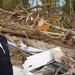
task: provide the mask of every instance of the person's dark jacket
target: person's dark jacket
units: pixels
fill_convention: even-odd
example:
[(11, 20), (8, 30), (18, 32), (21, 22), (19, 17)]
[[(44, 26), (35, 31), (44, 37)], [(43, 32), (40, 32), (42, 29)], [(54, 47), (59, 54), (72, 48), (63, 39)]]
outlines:
[(8, 46), (7, 40), (5, 36), (1, 35), (0, 36), (0, 75), (13, 75), (13, 71), (12, 66), (10, 59), (9, 51)]

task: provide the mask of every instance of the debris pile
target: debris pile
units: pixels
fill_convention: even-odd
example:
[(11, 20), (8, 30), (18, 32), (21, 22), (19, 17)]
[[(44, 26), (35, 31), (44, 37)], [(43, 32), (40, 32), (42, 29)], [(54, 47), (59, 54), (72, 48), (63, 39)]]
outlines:
[[(68, 75), (75, 74), (75, 50), (74, 52), (75, 46), (75, 31), (72, 29), (67, 29), (60, 26), (56, 26), (52, 24), (48, 21), (44, 19), (37, 16), (35, 20), (34, 19), (32, 24), (29, 20), (31, 16), (34, 12), (28, 13), (30, 12), (28, 12), (22, 8), (24, 10), (20, 11), (10, 12), (0, 9), (0, 16), (3, 12), (3, 16), (0, 17), (0, 26), (1, 26), (0, 30), (1, 34), (6, 36), (8, 40), (9, 47), (10, 53), (11, 61), (13, 65), (14, 75), (54, 75), (52, 74), (59, 75)], [(5, 12), (8, 15), (4, 15)], [(8, 19), (2, 19), (6, 17)], [(31, 8), (30, 8), (26, 10), (33, 9)], [(42, 42), (42, 40), (44, 44), (43, 46)], [(38, 43), (39, 40), (41, 43)], [(25, 15), (24, 13), (25, 11)]]

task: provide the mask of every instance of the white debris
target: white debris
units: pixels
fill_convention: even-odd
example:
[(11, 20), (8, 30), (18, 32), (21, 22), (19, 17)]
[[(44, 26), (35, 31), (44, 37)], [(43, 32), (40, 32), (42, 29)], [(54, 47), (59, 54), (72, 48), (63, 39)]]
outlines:
[(47, 51), (45, 51), (41, 53), (35, 54), (29, 57), (27, 57), (27, 59), (23, 65), (25, 71), (30, 71), (45, 65), (47, 64), (54, 59), (52, 52), (49, 50)]
[(13, 71), (14, 75), (24, 75), (23, 69), (19, 68), (15, 66), (13, 66)]
[(15, 66), (13, 66), (13, 75), (35, 75), (33, 73), (29, 72), (25, 72), (24, 69), (19, 68)]
[(28, 51), (36, 52), (40, 53), (38, 52), (43, 52), (44, 50), (39, 49), (31, 47), (28, 47)]
[(25, 51), (26, 49), (27, 51), (27, 46), (24, 44), (22, 40), (19, 41), (20, 49), (21, 49)]

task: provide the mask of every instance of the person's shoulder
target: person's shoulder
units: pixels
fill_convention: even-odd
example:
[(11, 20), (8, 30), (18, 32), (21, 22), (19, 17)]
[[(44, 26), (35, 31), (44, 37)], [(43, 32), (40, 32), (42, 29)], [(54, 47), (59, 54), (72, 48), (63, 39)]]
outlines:
[(0, 40), (5, 39), (7, 38), (5, 36), (0, 34)]
[(5, 38), (5, 36), (0, 34), (1, 39), (2, 38)]

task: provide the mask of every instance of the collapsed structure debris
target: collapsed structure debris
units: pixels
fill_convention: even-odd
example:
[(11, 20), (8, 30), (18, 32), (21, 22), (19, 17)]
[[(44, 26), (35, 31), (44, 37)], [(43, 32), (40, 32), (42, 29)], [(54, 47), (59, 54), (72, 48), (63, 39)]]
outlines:
[[(30, 74), (34, 75), (33, 73), (30, 73), (30, 71), (43, 66), (47, 66), (48, 71), (49, 70), (52, 70), (52, 72), (56, 72), (58, 68), (60, 68), (62, 66), (66, 65), (65, 67), (63, 67), (60, 71), (59, 69), (60, 74), (61, 72), (62, 74), (67, 72), (67, 66), (67, 65), (63, 63), (62, 62), (63, 61), (62, 58), (65, 57), (66, 57), (61, 51), (59, 47), (58, 47), (45, 51), (30, 47), (28, 47), (22, 42), (21, 41), (19, 45), (21, 46), (19, 48), (25, 52), (29, 54), (29, 55), (26, 59), (24, 63), (22, 63), (24, 68), (22, 71), (24, 71), (22, 73), (27, 75)], [(15, 47), (18, 45), (8, 42), (8, 43), (11, 47)], [(20, 73), (20, 69), (17, 68), (19, 71)], [(74, 73), (74, 71), (70, 72), (73, 73)], [(59, 52), (60, 54), (58, 57)], [(36, 73), (35, 75), (38, 75)], [(44, 60), (41, 60), (42, 59)], [(61, 61), (61, 64), (60, 62)]]
[[(48, 70), (49, 71), (49, 75), (50, 75), (50, 72), (54, 73), (56, 75), (59, 73), (60, 75), (63, 74), (61, 75), (71, 74), (75, 74), (75, 67), (74, 62), (75, 64), (75, 58), (73, 54), (73, 57), (72, 57), (67, 54), (68, 55), (64, 54), (67, 53), (69, 51), (67, 48), (65, 52), (64, 53), (63, 49), (60, 49), (60, 47), (56, 47), (52, 48), (52, 47), (48, 49), (45, 50), (37, 48), (34, 46), (30, 39), (38, 39), (39, 41), (44, 40), (42, 41), (50, 42), (49, 45), (49, 47), (51, 43), (53, 43), (57, 45), (58, 46), (62, 45), (62, 43), (61, 42), (66, 41), (72, 43), (67, 45), (70, 46), (70, 45), (75, 46), (74, 41), (75, 43), (75, 31), (71, 29), (72, 35), (70, 36), (68, 30), (70, 29), (64, 28), (59, 27), (61, 26), (56, 26), (47, 21), (43, 19), (39, 21), (38, 18), (40, 18), (39, 14), (38, 16), (37, 14), (36, 20), (35, 18), (32, 25), (28, 25), (29, 22), (28, 19), (33, 12), (29, 12), (26, 10), (31, 10), (31, 9), (40, 7), (41, 8), (45, 6), (49, 6), (51, 4), (46, 4), (44, 5), (39, 5), (29, 8), (26, 9), (22, 8), (24, 10), (18, 10), (14, 12), (7, 11), (0, 9), (0, 12), (7, 13), (8, 13), (6, 18), (6, 15), (3, 21), (1, 17), (0, 20), (1, 18), (0, 23), (0, 27), (1, 25), (0, 31), (1, 33), (6, 36), (9, 41), (8, 41), (10, 53), (12, 64), (16, 66), (13, 66), (14, 74), (15, 75), (41, 75), (46, 74), (44, 73)], [(18, 37), (14, 39), (16, 40), (19, 36), (20, 40), (19, 38), (18, 43), (17, 41), (13, 41), (13, 39), (9, 37), (9, 36), (13, 37), (13, 35), (18, 36)], [(19, 23), (17, 22), (21, 20), (25, 20), (24, 21), (23, 25), (22, 23)], [(68, 34), (66, 35), (62, 33), (62, 30), (65, 34), (66, 33), (68, 32)], [(65, 38), (69, 38), (69, 35), (70, 37), (70, 39), (69, 40), (65, 39)], [(61, 40), (64, 35), (64, 40), (62, 41)], [(73, 43), (70, 42), (70, 40), (71, 38)], [(5, 33), (9, 35), (5, 35)], [(17, 19), (15, 18), (16, 16), (17, 18)], [(36, 22), (37, 20), (38, 24)], [(9, 18), (8, 16), (9, 14)], [(70, 51), (72, 51), (71, 49)], [(71, 53), (74, 53), (75, 54), (74, 52)], [(37, 41), (36, 42), (37, 44)]]

